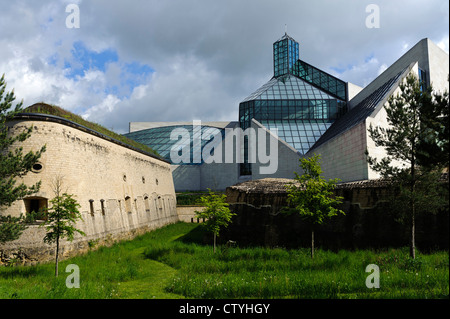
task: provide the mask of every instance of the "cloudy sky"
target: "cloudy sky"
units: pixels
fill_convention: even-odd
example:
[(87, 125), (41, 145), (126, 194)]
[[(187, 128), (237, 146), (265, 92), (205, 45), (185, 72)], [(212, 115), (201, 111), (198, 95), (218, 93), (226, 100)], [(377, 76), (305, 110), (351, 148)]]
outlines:
[[(287, 33), (300, 43), (300, 58), (309, 63), (346, 81), (365, 86), (422, 38), (428, 37), (448, 53), (449, 49), (449, 5), (447, 0), (369, 0), (320, 0), (314, 1), (292, 0), (118, 0), (18, 1), (0, 0), (0, 75), (4, 73), (8, 84), (7, 91), (14, 89), (17, 99), (23, 100), (25, 106), (38, 102), (55, 104), (120, 133), (126, 133), (130, 121), (146, 121), (237, 120), (239, 102), (270, 79), (273, 75), (272, 44), (284, 34), (287, 24)], [(379, 28), (368, 28), (365, 21), (376, 13), (365, 9), (373, 3), (379, 8)], [(79, 8), (79, 28), (76, 19), (77, 11), (70, 4)]]

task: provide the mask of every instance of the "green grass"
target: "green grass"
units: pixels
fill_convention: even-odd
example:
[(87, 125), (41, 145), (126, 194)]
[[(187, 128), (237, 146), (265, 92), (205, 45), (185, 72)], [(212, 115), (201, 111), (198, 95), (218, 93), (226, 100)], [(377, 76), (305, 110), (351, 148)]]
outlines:
[[(201, 244), (205, 233), (199, 224), (176, 223), (148, 233), (133, 240), (116, 244), (111, 247), (103, 247), (89, 253), (60, 263), (60, 277), (54, 278), (54, 264), (7, 267), (0, 268), (0, 298), (144, 298), (354, 298), (449, 298), (449, 255), (447, 251), (428, 254), (418, 253), (415, 261), (408, 257), (408, 249), (389, 249), (377, 251), (367, 250), (330, 252), (318, 249), (312, 261), (309, 249), (288, 250), (280, 248), (245, 248), (220, 246), (215, 255), (211, 246)], [(77, 264), (80, 269), (80, 289), (65, 287), (66, 274), (64, 270), (67, 264)], [(380, 289), (367, 289), (365, 282), (368, 275), (365, 271), (367, 264), (377, 264), (380, 269)]]

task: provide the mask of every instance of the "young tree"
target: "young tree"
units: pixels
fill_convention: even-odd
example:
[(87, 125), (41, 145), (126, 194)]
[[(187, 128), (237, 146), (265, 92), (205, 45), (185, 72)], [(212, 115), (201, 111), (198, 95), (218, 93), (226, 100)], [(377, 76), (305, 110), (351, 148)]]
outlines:
[(86, 234), (80, 230), (75, 228), (74, 225), (78, 220), (82, 219), (81, 215), (78, 209), (80, 206), (72, 196), (62, 191), (62, 179), (59, 175), (53, 182), (53, 190), (56, 196), (50, 201), (51, 207), (47, 209), (46, 213), (47, 219), (40, 227), (46, 227), (47, 232), (43, 241), (49, 244), (56, 243), (55, 276), (58, 276), (59, 245), (60, 239), (67, 238), (67, 240), (72, 241), (76, 232), (84, 236)]
[(395, 96), (391, 96), (385, 106), (388, 124), (388, 128), (370, 126), (368, 132), (377, 147), (382, 147), (386, 150), (387, 156), (379, 160), (368, 155), (368, 161), (372, 169), (380, 173), (381, 177), (390, 180), (398, 192), (393, 200), (393, 204), (400, 213), (403, 221), (409, 221), (410, 229), (410, 256), (415, 259), (415, 223), (416, 215), (420, 212), (433, 210), (442, 205), (442, 186), (439, 182), (439, 177), (442, 165), (448, 165), (448, 156), (445, 152), (448, 148), (448, 125), (448, 94), (433, 99), (431, 86), (425, 90), (421, 90), (421, 84), (414, 75), (408, 75), (404, 83), (399, 84), (400, 93)]
[[(5, 93), (6, 83), (3, 75), (0, 79), (0, 210), (10, 206), (14, 202), (26, 196), (36, 193), (39, 189), (40, 183), (34, 185), (28, 186), (23, 183), (18, 184), (16, 179), (25, 175), (39, 159), (41, 155), (45, 150), (45, 146), (35, 152), (30, 151), (24, 155), (22, 147), (18, 146), (14, 148), (13, 144), (17, 144), (24, 141), (31, 136), (32, 127), (30, 127), (23, 132), (14, 136), (9, 133), (9, 128), (6, 122), (12, 119), (18, 113), (22, 112), (22, 102), (18, 103), (14, 108), (12, 104), (15, 99), (14, 92)], [(0, 243), (17, 239), (26, 227), (22, 216), (18, 217), (4, 216), (0, 215)]]
[(289, 206), (284, 212), (292, 213), (292, 211), (296, 212), (310, 224), (311, 230), (311, 258), (314, 258), (314, 231), (316, 226), (322, 224), (330, 218), (339, 214), (345, 214), (342, 210), (337, 209), (336, 205), (340, 204), (343, 198), (334, 195), (333, 190), (339, 179), (335, 179), (326, 181), (322, 175), (322, 170), (319, 162), (321, 156), (315, 154), (310, 158), (300, 158), (300, 166), (305, 173), (301, 176), (295, 171), (295, 180), (297, 183), (286, 184), (288, 195), (287, 201)]
[(208, 231), (212, 232), (214, 236), (214, 244), (213, 248), (214, 254), (216, 251), (216, 237), (219, 236), (220, 230), (225, 227), (226, 228), (231, 221), (232, 217), (237, 214), (230, 211), (228, 202), (226, 204), (226, 195), (224, 194), (220, 195), (215, 193), (208, 189), (208, 195), (202, 196), (201, 199), (201, 203), (205, 206), (204, 210), (200, 211), (196, 211), (196, 216), (199, 218), (205, 218), (205, 225)]

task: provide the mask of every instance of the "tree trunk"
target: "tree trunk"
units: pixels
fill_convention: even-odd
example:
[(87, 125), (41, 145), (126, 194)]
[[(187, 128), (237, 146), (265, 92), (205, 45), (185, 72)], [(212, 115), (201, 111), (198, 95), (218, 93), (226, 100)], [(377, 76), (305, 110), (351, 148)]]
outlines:
[[(417, 120), (417, 116), (416, 112), (414, 112), (413, 125), (412, 129), (413, 135), (411, 141), (411, 195), (410, 193), (411, 199), (411, 228), (410, 257), (415, 259), (415, 197), (416, 175), (415, 169), (416, 155), (416, 137), (414, 133), (416, 132), (416, 125), (421, 122)], [(416, 111), (415, 107), (414, 111)]]
[(313, 260), (314, 256), (314, 230), (312, 230), (311, 233), (311, 257)]
[(56, 254), (55, 271), (55, 276), (58, 277), (58, 265), (59, 249), (59, 237), (57, 237), (56, 242)]
[(410, 257), (414, 259), (415, 259), (415, 206), (415, 186), (416, 182), (415, 169), (415, 162), (414, 157), (411, 162), (411, 176), (412, 180), (411, 185), (411, 203), (410, 201), (411, 209), (411, 219), (410, 250)]
[(414, 259), (415, 259), (415, 212), (414, 205), (412, 211), (411, 229), (411, 233), (410, 252), (410, 257)]

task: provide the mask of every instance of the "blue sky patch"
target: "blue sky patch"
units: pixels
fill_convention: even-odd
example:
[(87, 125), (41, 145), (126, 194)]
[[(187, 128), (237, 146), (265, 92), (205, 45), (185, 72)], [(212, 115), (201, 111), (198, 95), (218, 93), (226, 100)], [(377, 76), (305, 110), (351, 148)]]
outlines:
[[(116, 50), (111, 48), (98, 52), (88, 49), (86, 45), (81, 40), (73, 43), (70, 58), (65, 59), (62, 66), (65, 71), (65, 76), (70, 79), (77, 81), (84, 76), (86, 71), (93, 70), (97, 70), (102, 72), (106, 72), (109, 63), (117, 63), (120, 68), (120, 84), (114, 83), (107, 83), (104, 89), (104, 94), (114, 94), (120, 98), (129, 97), (135, 87), (147, 82), (148, 78), (155, 70), (148, 65), (137, 62), (127, 62), (121, 61)], [(48, 63), (56, 66), (60, 58), (56, 53), (48, 58)]]
[(67, 74), (67, 78), (74, 78), (74, 79), (78, 76), (83, 76), (84, 72), (88, 70), (99, 70), (105, 72), (107, 63), (116, 62), (120, 59), (116, 51), (112, 49), (108, 49), (101, 52), (97, 52), (90, 50), (85, 46), (83, 42), (78, 41), (74, 43), (71, 52), (72, 55), (70, 61), (65, 60), (64, 64), (64, 68), (71, 70)]
[(154, 71), (150, 66), (136, 62), (130, 63), (125, 63), (122, 69), (122, 75), (123, 73), (121, 84), (127, 86), (131, 89), (145, 82), (147, 78), (150, 74), (154, 72)]
[(338, 73), (339, 74), (341, 74), (345, 72), (346, 71), (351, 70), (354, 66), (353, 64), (349, 64), (345, 67), (330, 67), (330, 69)]

